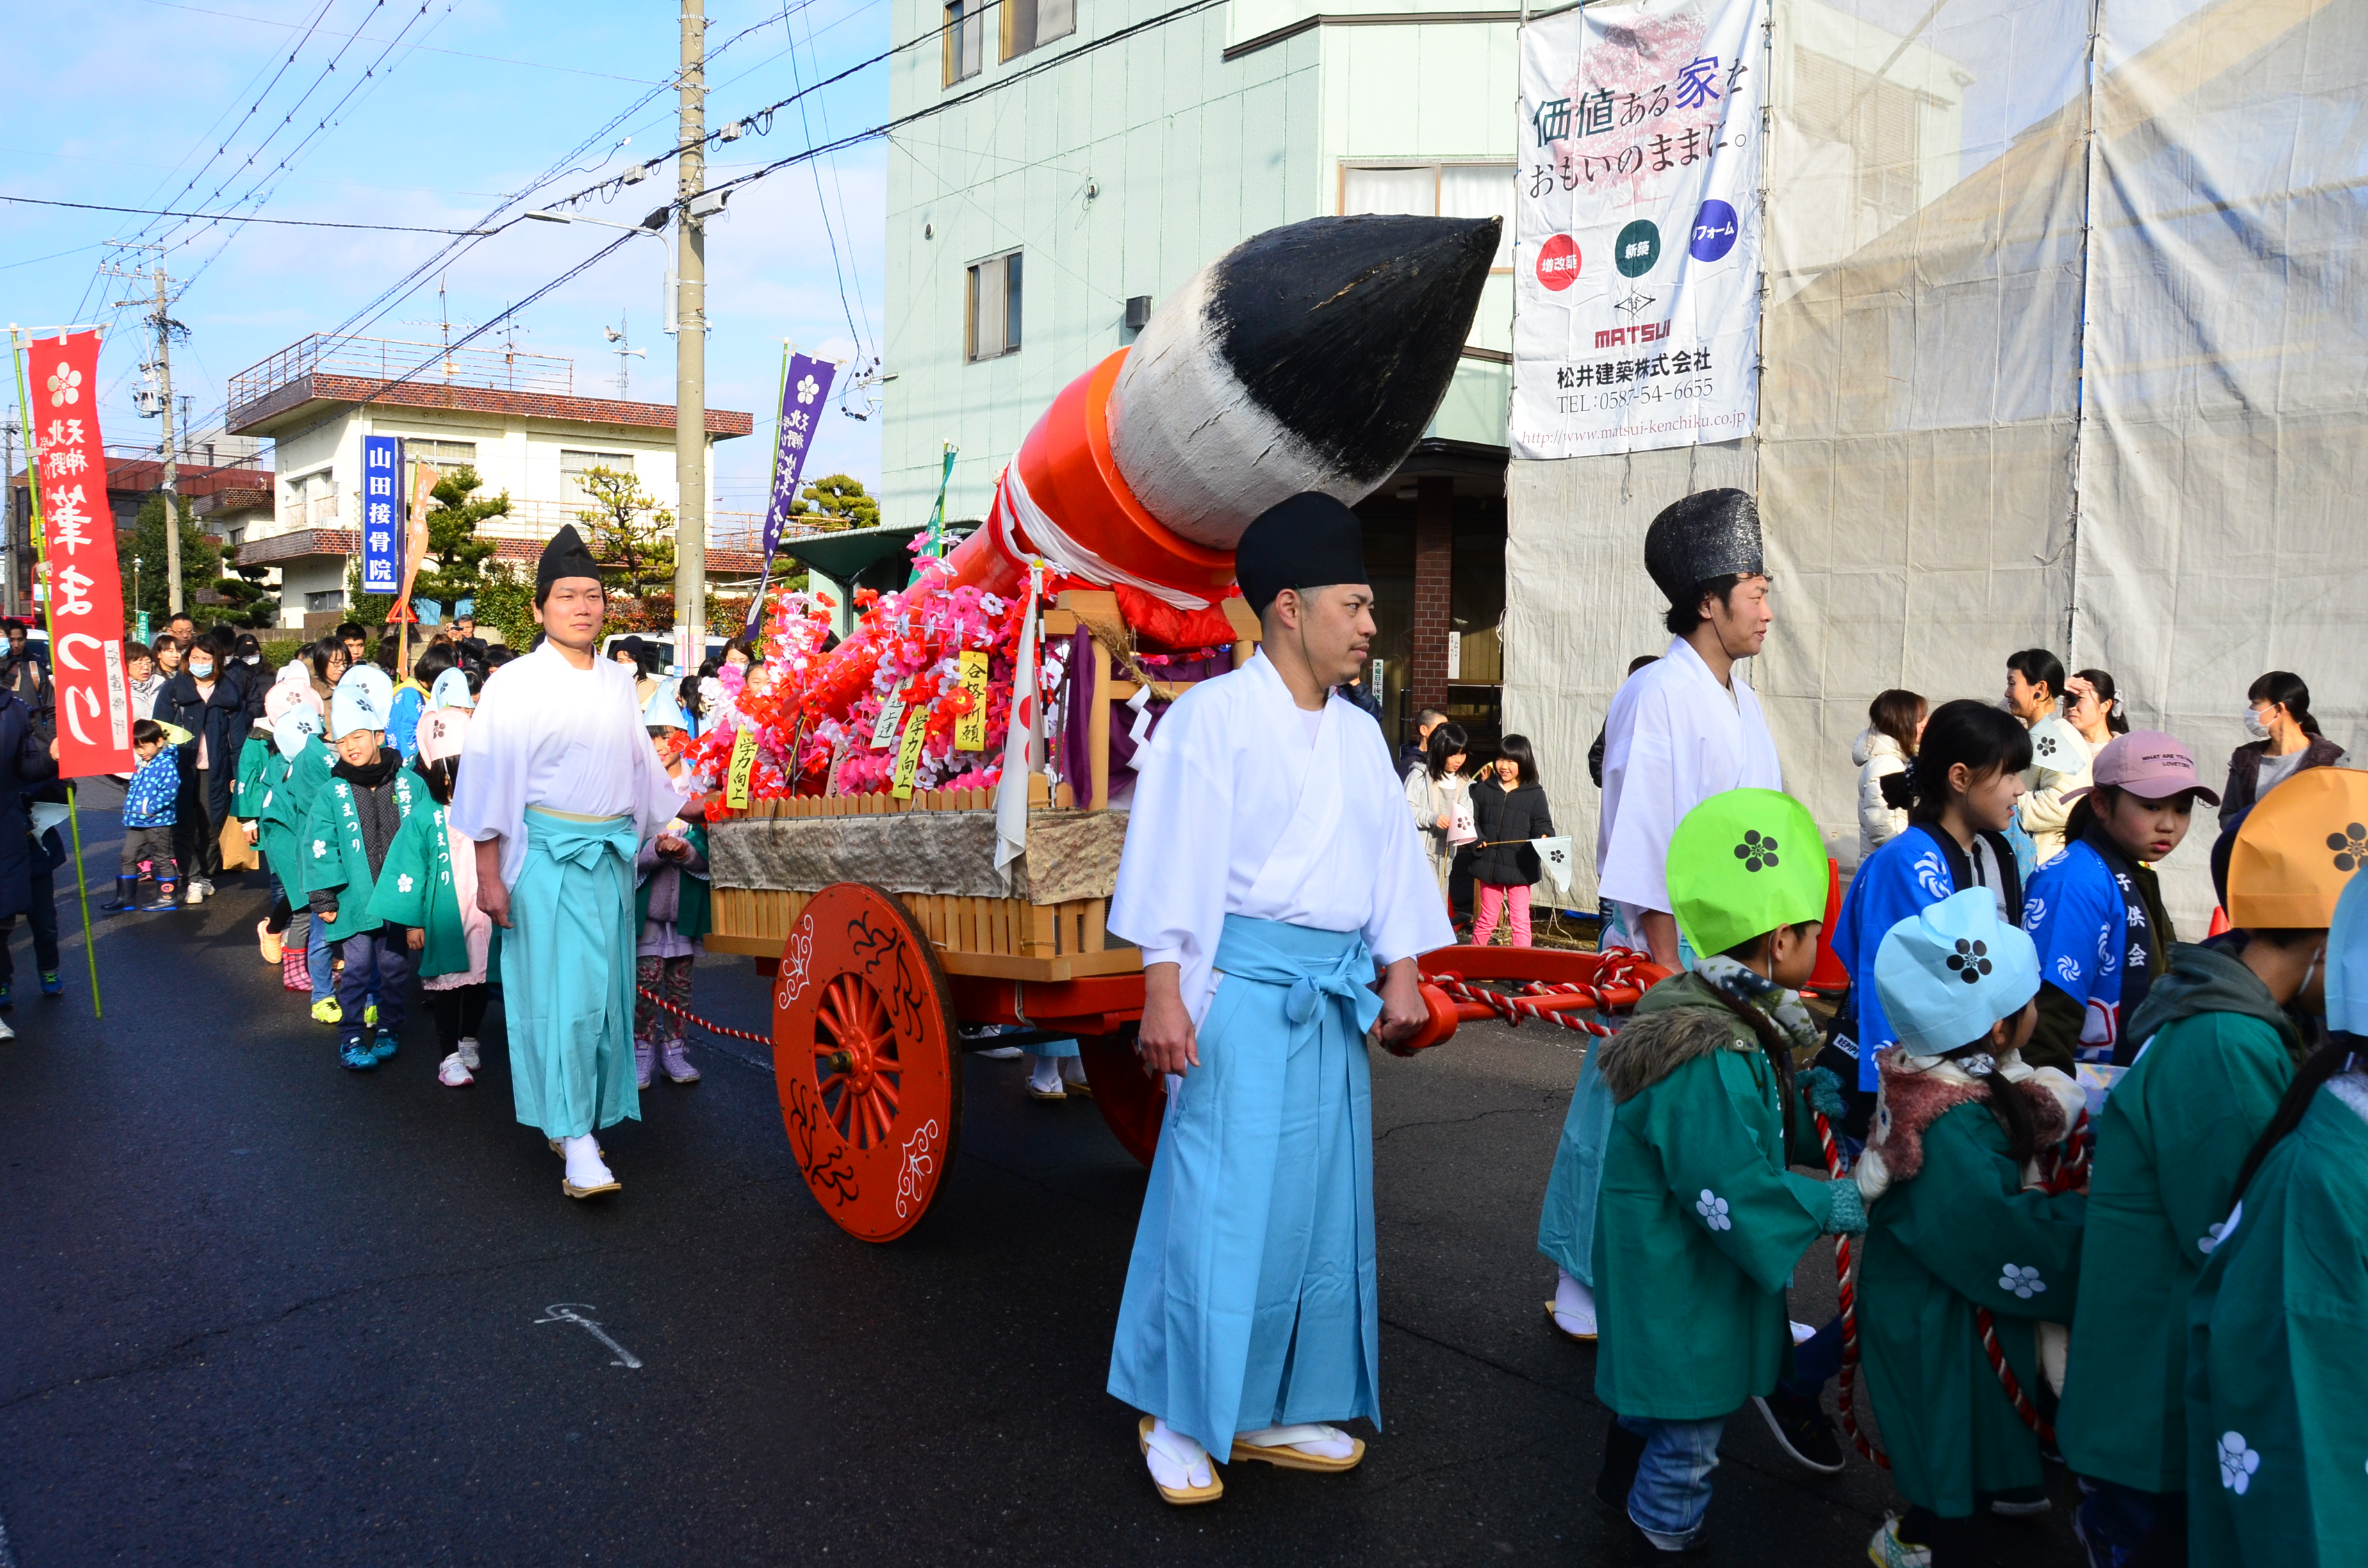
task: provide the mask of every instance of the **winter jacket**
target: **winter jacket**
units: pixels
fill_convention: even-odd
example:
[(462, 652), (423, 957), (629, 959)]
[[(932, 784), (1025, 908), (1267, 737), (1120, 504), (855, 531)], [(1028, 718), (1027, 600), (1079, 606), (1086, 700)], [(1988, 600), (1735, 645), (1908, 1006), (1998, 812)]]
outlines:
[[(2231, 754), (2229, 768), (2218, 812), (2218, 822), (2223, 827), (2258, 801), (2260, 772), (2271, 742), (2264, 740), (2236, 748)], [(2346, 754), (2343, 748), (2324, 736), (2312, 736), (2294, 771), (2336, 766)]]
[(122, 823), (128, 829), (176, 825), (180, 777), (177, 760), (169, 747), (161, 747), (152, 757), (138, 766), (127, 786), (122, 807)]
[(1543, 875), (1539, 856), (1527, 841), (1554, 835), (1547, 799), (1542, 784), (1522, 783), (1508, 792), (1494, 778), (1481, 779), (1471, 790), (1479, 838), (1473, 862), (1473, 876), (1477, 882), (1497, 887), (1530, 887)]
[(1909, 817), (1907, 808), (1891, 806), (1883, 795), (1883, 779), (1906, 773), (1909, 761), (1896, 739), (1872, 726), (1861, 733), (1852, 745), (1852, 760), (1860, 768), (1858, 785), (1859, 850), (1861, 861), (1907, 827)]
[(154, 716), (157, 722), (175, 724), (190, 733), (193, 739), (177, 749), (184, 778), (193, 779), (199, 767), (199, 736), (204, 742), (208, 778), (207, 812), (211, 822), (218, 824), (229, 818), (239, 750), (254, 724), (246, 688), (237, 676), (225, 671), (214, 683), (211, 696), (201, 696), (195, 678), (185, 671), (170, 679), (157, 697)]
[(57, 778), (58, 767), (48, 752), (52, 733), (45, 722), (12, 693), (0, 696), (0, 916), (13, 916), (31, 907), (35, 852), (25, 793)]
[(153, 673), (143, 681), (127, 681), (127, 688), (131, 700), (131, 713), (134, 720), (154, 718), (154, 710), (158, 698), (168, 678), (157, 673)]
[(1448, 775), (1433, 780), (1426, 766), (1414, 768), (1406, 775), (1405, 792), (1420, 845), (1444, 894), (1457, 846), (1448, 843), (1448, 832), (1436, 825), (1440, 815), (1453, 819), (1457, 806), (1470, 797), (1471, 780), (1461, 775)]

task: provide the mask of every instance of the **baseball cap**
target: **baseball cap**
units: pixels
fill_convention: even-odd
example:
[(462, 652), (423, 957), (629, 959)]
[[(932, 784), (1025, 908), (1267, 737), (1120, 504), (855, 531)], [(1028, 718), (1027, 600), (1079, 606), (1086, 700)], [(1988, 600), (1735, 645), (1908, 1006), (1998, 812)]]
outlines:
[[(2161, 800), (2192, 790), (2206, 803), (2217, 807), (2221, 797), (2199, 780), (2192, 750), (2166, 732), (2136, 729), (2115, 738), (2097, 754), (2091, 767), (2092, 787), (2113, 786), (2147, 800)], [(2066, 801), (2088, 793), (2089, 786), (2066, 792)]]

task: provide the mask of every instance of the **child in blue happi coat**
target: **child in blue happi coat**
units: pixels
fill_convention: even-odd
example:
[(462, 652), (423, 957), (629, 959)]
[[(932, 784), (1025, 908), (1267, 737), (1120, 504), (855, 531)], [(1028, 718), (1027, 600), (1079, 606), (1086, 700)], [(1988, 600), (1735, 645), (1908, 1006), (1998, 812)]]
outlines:
[[(178, 908), (174, 895), (178, 876), (172, 846), (181, 782), (177, 758), (168, 747), (165, 726), (145, 718), (135, 722), (131, 735), (138, 763), (126, 790), (122, 811), (124, 833), (115, 903), (107, 906), (108, 910), (169, 912)], [(142, 906), (136, 900), (143, 860), (154, 873), (158, 888), (157, 902)]]

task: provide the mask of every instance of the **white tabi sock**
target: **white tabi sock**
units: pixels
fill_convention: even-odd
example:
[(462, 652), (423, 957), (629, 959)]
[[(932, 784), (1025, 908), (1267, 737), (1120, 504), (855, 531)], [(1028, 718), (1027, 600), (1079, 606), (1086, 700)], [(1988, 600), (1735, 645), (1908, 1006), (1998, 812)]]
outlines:
[(1579, 1335), (1595, 1335), (1598, 1331), (1596, 1306), (1592, 1290), (1568, 1273), (1559, 1269), (1554, 1306), (1556, 1324), (1568, 1333)]
[(1040, 1092), (1050, 1092), (1061, 1087), (1060, 1058), (1037, 1056), (1031, 1058), (1033, 1063), (1029, 1086)]
[(563, 1152), (566, 1164), (567, 1181), (579, 1188), (605, 1186), (615, 1179), (602, 1159), (595, 1137), (587, 1134), (563, 1140)]
[(1144, 1451), (1147, 1466), (1156, 1483), (1170, 1490), (1204, 1489), (1212, 1483), (1213, 1477), (1207, 1451), (1199, 1442), (1169, 1429), (1164, 1421), (1156, 1419)]
[(1290, 1447), (1315, 1457), (1340, 1460), (1349, 1458), (1355, 1452), (1353, 1441), (1348, 1435), (1334, 1427), (1319, 1424), (1294, 1424), (1269, 1427), (1259, 1431), (1236, 1434), (1237, 1442), (1258, 1448)]
[(1053, 1059), (1059, 1063), (1060, 1075), (1066, 1085), (1079, 1085), (1087, 1083), (1087, 1074), (1080, 1056)]

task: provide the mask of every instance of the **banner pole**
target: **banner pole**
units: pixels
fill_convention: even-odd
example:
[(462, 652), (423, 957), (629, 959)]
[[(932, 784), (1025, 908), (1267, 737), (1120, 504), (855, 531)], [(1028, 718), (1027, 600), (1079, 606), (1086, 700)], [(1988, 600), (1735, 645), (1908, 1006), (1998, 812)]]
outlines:
[[(28, 436), (28, 475), (33, 535), (37, 556), (37, 581), (48, 585), (46, 531), (42, 527), (41, 490), (39, 462), (34, 444), (38, 438), (30, 413), (29, 392), (17, 328), (11, 324), (10, 348), (20, 417)], [(78, 793), (71, 780), (67, 788), (77, 886), (95, 1019), (103, 1016), (87, 899), (87, 887), (83, 847), (79, 831)], [(178, 527), (170, 496), (166, 502), (165, 527)], [(43, 599), (44, 608), (55, 603), (53, 597)]]
[(71, 780), (66, 786), (74, 853), (77, 889), (91, 988), (91, 998), (95, 1020), (103, 1017), (95, 942), (92, 933), (83, 846), (79, 830), (78, 790)]

